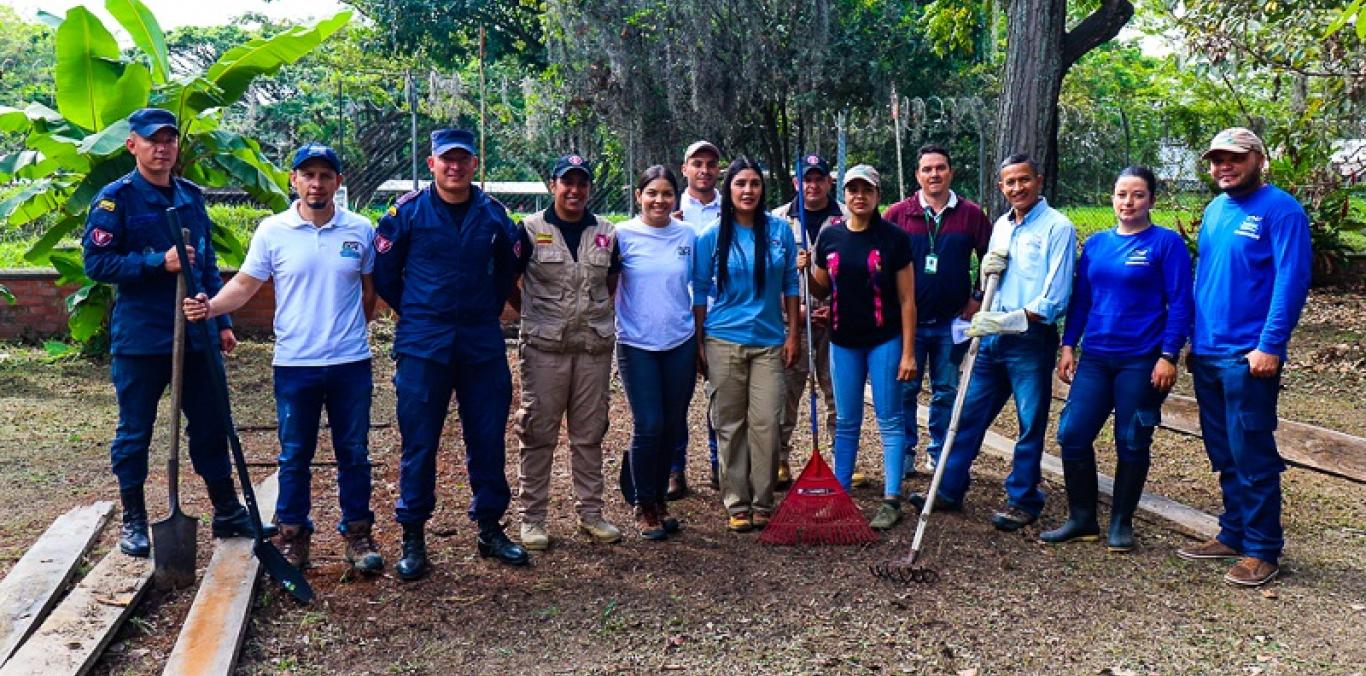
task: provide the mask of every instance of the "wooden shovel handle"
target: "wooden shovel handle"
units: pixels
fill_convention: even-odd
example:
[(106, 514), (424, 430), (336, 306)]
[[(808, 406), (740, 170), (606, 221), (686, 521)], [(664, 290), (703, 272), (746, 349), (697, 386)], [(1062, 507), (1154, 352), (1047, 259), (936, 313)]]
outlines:
[[(175, 298), (171, 382), (171, 440), (167, 468), (169, 504), (173, 512), (179, 510), (179, 453), (181, 429), (181, 415), (186, 321), (182, 306), (186, 293), (186, 284), (183, 275), (177, 275), (176, 294)], [(187, 242), (190, 235), (188, 229), (181, 228), (182, 236)], [(181, 261), (181, 265), (187, 265), (188, 261)]]

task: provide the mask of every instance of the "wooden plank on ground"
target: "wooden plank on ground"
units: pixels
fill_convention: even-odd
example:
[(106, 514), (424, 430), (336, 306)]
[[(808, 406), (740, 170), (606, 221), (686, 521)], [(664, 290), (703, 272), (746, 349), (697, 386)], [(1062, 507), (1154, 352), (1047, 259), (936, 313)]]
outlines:
[[(1286, 463), (1359, 482), (1366, 482), (1366, 439), (1324, 428), (1288, 420), (1280, 419), (1275, 434), (1278, 449)], [(1201, 432), (1198, 404), (1194, 398), (1171, 394), (1162, 408), (1162, 427), (1176, 431), (1199, 436)], [(1069, 392), (1069, 386), (1054, 378), (1054, 397), (1064, 400)]]
[(29, 548), (0, 583), (0, 664), (4, 663), (45, 617), (57, 602), (79, 563), (105, 525), (113, 508), (113, 502), (102, 501), (73, 509), (55, 519), (49, 528)]
[[(169, 676), (199, 676), (232, 674), (238, 659), (259, 577), (259, 563), (253, 554), (254, 539), (234, 538), (217, 541), (212, 558), (163, 672)], [(278, 472), (256, 485), (256, 493), (263, 521), (268, 522), (273, 518), (278, 486)]]
[(78, 676), (88, 672), (124, 620), (130, 615), (148, 586), (153, 570), (152, 559), (130, 557), (115, 549), (103, 558), (96, 566), (51, 613), (41, 626), (0, 669), (0, 676), (25, 676), (36, 674), (59, 676)]

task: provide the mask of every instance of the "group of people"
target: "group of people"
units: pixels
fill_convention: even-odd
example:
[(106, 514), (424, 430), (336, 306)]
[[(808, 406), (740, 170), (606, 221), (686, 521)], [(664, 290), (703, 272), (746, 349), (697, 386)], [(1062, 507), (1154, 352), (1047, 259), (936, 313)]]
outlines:
[[(1256, 586), (1275, 577), (1281, 550), (1279, 459), (1272, 436), (1281, 363), (1308, 289), (1308, 219), (1294, 199), (1261, 179), (1267, 150), (1249, 129), (1220, 131), (1203, 157), (1222, 194), (1205, 210), (1196, 275), (1183, 238), (1150, 219), (1159, 186), (1151, 170), (1132, 166), (1119, 174), (1112, 194), (1117, 226), (1088, 239), (1078, 261), (1075, 227), (1041, 195), (1043, 176), (1031, 157), (1013, 154), (999, 165), (1000, 188), (1011, 208), (993, 224), (978, 206), (954, 192), (951, 153), (936, 144), (920, 148), (915, 171), (921, 190), (881, 212), (881, 180), (873, 166), (855, 165), (841, 178), (842, 202), (828, 163), (817, 154), (801, 158), (795, 201), (770, 209), (763, 167), (743, 155), (722, 170), (720, 148), (701, 140), (686, 149), (679, 179), (670, 167), (653, 165), (634, 184), (638, 215), (618, 224), (588, 210), (595, 172), (580, 154), (559, 157), (550, 174), (551, 206), (514, 223), (503, 206), (472, 183), (480, 160), (471, 133), (449, 128), (432, 133), (429, 186), (400, 197), (373, 229), (365, 218), (334, 205), (344, 168), (332, 148), (308, 143), (292, 156), (290, 179), (299, 199), (257, 227), (240, 272), (225, 285), (219, 280), (202, 196), (194, 185), (173, 175), (179, 130), (169, 111), (147, 108), (132, 115), (127, 147), (138, 166), (96, 196), (84, 236), (87, 273), (118, 285), (112, 328), (113, 377), (121, 414), (110, 456), (124, 502), (120, 548), (135, 557), (149, 554), (143, 487), (157, 400), (168, 383), (173, 313), (218, 329), (201, 334), (227, 352), (235, 345), (229, 315), (273, 279), (276, 300), (274, 374), (281, 451), (275, 541), (292, 563), (307, 566), (310, 547), (310, 469), (324, 407), (332, 432), (347, 560), (366, 573), (385, 566), (374, 540), (367, 438), (372, 384), (367, 328), (378, 295), (396, 314), (394, 383), (402, 448), (396, 516), (404, 531), (397, 576), (413, 581), (429, 570), (424, 527), (436, 507), (436, 462), (452, 397), (457, 401), (479, 554), (515, 566), (550, 546), (551, 467), (562, 424), (566, 427), (578, 529), (596, 543), (618, 542), (622, 530), (604, 517), (603, 439), (608, 427), (613, 354), (631, 412), (632, 436), (618, 480), (640, 538), (663, 541), (682, 527), (667, 503), (687, 495), (688, 413), (700, 373), (706, 398), (711, 474), (731, 532), (762, 529), (791, 481), (791, 439), (806, 382), (819, 383), (833, 430), (834, 472), (846, 491), (864, 478), (855, 470), (867, 385), (882, 446), (883, 499), (870, 525), (885, 531), (900, 521), (904, 502), (922, 508), (928, 496), (903, 493), (904, 480), (916, 473), (917, 405), (926, 371), (930, 385), (928, 467), (944, 463), (934, 510), (960, 511), (986, 429), (1013, 396), (1020, 429), (995, 528), (1013, 532), (1037, 520), (1044, 504), (1040, 472), (1054, 374), (1072, 385), (1058, 431), (1067, 488), (1068, 520), (1039, 538), (1052, 543), (1098, 539), (1096, 436), (1113, 412), (1118, 460), (1107, 544), (1113, 552), (1133, 549), (1132, 519), (1148, 470), (1153, 431), (1187, 339), (1206, 446), (1226, 501), (1219, 538), (1177, 552), (1188, 559), (1237, 558), (1226, 580)], [(185, 388), (191, 457), (215, 504), (214, 535), (232, 538), (252, 530), (231, 483), (223, 427), (195, 387)], [(505, 477), (504, 441), (514, 390), (499, 318), (506, 303), (519, 311), (519, 406), (511, 420), (518, 439), (519, 543), (503, 531), (513, 492)], [(967, 339), (981, 338), (952, 453), (941, 458)], [(191, 230), (188, 262), (177, 256), (162, 211), (174, 207)], [(206, 293), (178, 300), (174, 280), (182, 264), (196, 267)], [(990, 307), (981, 307), (989, 278), (998, 280)], [(186, 375), (208, 366), (190, 356)]]

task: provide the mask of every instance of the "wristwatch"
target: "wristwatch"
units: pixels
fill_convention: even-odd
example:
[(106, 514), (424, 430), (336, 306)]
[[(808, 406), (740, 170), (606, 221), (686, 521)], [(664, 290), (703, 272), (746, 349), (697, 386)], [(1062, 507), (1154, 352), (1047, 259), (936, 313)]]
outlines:
[(1174, 366), (1176, 366), (1178, 362), (1178, 355), (1174, 353), (1168, 352), (1161, 352), (1160, 358), (1168, 362)]

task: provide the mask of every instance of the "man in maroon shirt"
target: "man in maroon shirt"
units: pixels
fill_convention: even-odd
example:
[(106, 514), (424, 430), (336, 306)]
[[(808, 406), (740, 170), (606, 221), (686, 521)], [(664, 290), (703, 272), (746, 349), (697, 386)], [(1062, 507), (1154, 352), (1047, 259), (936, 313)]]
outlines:
[(978, 205), (956, 194), (951, 188), (954, 173), (948, 149), (932, 143), (919, 148), (916, 175), (921, 190), (889, 208), (884, 218), (909, 233), (912, 247), (918, 322), (914, 336), (918, 377), (904, 386), (906, 476), (913, 475), (918, 432), (916, 413), (923, 376), (928, 370), (932, 393), (929, 411), (930, 444), (927, 450), (927, 466), (934, 467), (945, 439), (958, 384), (959, 367), (967, 345), (953, 342), (951, 327), (954, 318), (970, 319), (980, 306), (981, 290), (975, 290), (971, 276), (971, 258), (974, 250), (980, 260), (986, 253), (993, 225)]

